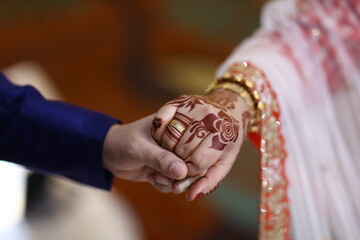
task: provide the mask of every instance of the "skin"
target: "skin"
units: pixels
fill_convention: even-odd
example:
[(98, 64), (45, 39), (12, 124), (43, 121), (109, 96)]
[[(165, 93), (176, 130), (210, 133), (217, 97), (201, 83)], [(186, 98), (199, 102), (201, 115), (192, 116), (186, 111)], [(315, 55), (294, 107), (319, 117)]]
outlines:
[[(152, 133), (154, 140), (165, 149), (173, 152), (185, 162), (188, 168), (187, 179), (182, 181), (176, 181), (162, 174), (155, 174), (154, 178), (158, 186), (162, 186), (162, 189), (176, 193), (180, 193), (179, 185), (186, 181), (190, 186), (187, 193), (187, 201), (192, 202), (201, 196), (206, 195), (214, 191), (223, 179), (229, 172), (234, 163), (239, 152), (247, 129), (249, 120), (248, 107), (236, 92), (224, 89), (216, 89), (210, 93), (202, 96), (184, 95), (167, 103), (156, 113), (154, 127)], [(187, 130), (182, 134), (169, 134), (169, 131), (176, 132), (170, 124), (173, 119), (180, 121)]]
[(173, 153), (161, 148), (153, 139), (151, 135), (151, 131), (154, 114), (132, 123), (123, 125), (117, 124), (113, 125), (108, 132), (104, 142), (103, 151), (103, 166), (119, 178), (133, 181), (148, 182), (160, 191), (169, 193), (170, 189), (155, 181), (154, 174), (160, 173), (164, 178), (182, 180), (188, 173), (187, 167), (183, 160), (181, 159)]

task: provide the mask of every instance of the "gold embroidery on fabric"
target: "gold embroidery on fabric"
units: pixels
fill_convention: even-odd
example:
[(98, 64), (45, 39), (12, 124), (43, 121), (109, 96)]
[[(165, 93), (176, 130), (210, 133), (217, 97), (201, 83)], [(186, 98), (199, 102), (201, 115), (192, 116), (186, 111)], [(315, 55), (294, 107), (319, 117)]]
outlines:
[(287, 179), (285, 173), (285, 164), (286, 152), (284, 148), (284, 141), (281, 133), (280, 114), (280, 108), (275, 94), (271, 88), (264, 74), (251, 64), (246, 62), (233, 64), (228, 70), (228, 74), (235, 75), (245, 80), (250, 87), (258, 94), (259, 100), (263, 105), (261, 108), (261, 117), (258, 130), (261, 137), (260, 149), (261, 153), (261, 183), (260, 220), (260, 227), (259, 238), (262, 240), (285, 240), (289, 239), (289, 220), (290, 216), (289, 209), (289, 204), (287, 196)]

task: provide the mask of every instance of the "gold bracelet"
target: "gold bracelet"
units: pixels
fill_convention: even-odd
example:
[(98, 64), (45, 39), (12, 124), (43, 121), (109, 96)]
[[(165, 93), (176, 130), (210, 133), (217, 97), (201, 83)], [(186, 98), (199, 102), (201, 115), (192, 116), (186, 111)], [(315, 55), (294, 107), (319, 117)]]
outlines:
[(238, 74), (227, 72), (220, 78), (211, 83), (206, 91), (206, 93), (210, 92), (215, 89), (219, 88), (223, 88), (231, 90), (237, 93), (242, 97), (245, 102), (249, 107), (251, 116), (249, 132), (257, 132), (259, 129), (259, 123), (261, 119), (261, 115), (264, 108), (264, 104), (261, 100), (260, 96), (255, 86), (254, 82), (249, 79), (245, 78), (242, 74)]
[(218, 83), (214, 85), (205, 92), (208, 93), (216, 89), (226, 89), (234, 92), (238, 94), (243, 99), (245, 103), (248, 107), (250, 112), (251, 119), (253, 119), (254, 118), (256, 113), (255, 110), (254, 106), (254, 102), (252, 98), (248, 92), (241, 86), (235, 83), (229, 82), (221, 82), (223, 83)]

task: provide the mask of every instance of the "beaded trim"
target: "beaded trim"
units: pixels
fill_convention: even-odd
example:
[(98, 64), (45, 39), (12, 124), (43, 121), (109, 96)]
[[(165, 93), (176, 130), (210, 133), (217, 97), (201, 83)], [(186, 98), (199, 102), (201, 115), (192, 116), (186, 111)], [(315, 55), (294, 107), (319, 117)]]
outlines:
[(285, 172), (285, 165), (286, 153), (284, 143), (284, 139), (281, 132), (280, 115), (280, 109), (275, 92), (272, 89), (264, 73), (263, 73), (251, 64), (247, 62), (234, 63), (228, 70), (231, 75), (235, 75), (252, 82), (252, 90), (256, 90), (259, 95), (259, 101), (265, 105), (262, 106), (258, 132), (261, 138), (260, 147), (261, 157), (260, 161), (261, 171), (261, 196), (259, 217), (260, 221), (259, 239), (264, 240), (289, 240), (289, 224), (290, 220), (289, 201), (287, 195), (287, 189), (288, 183)]

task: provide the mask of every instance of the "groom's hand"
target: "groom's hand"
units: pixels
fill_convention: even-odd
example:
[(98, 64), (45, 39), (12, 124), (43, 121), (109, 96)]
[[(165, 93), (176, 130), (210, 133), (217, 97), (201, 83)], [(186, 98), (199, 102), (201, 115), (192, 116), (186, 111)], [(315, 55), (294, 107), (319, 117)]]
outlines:
[(105, 139), (103, 150), (103, 161), (104, 167), (110, 171), (116, 176), (120, 178), (135, 181), (148, 181), (158, 189), (163, 192), (171, 192), (171, 182), (164, 184), (158, 184), (153, 177), (156, 173), (160, 173), (168, 178), (180, 180), (186, 177), (188, 172), (187, 167), (183, 160), (178, 157), (173, 153), (161, 148), (153, 139), (150, 133), (152, 121), (155, 115), (151, 115), (132, 123), (124, 125), (116, 124), (111, 127)]

